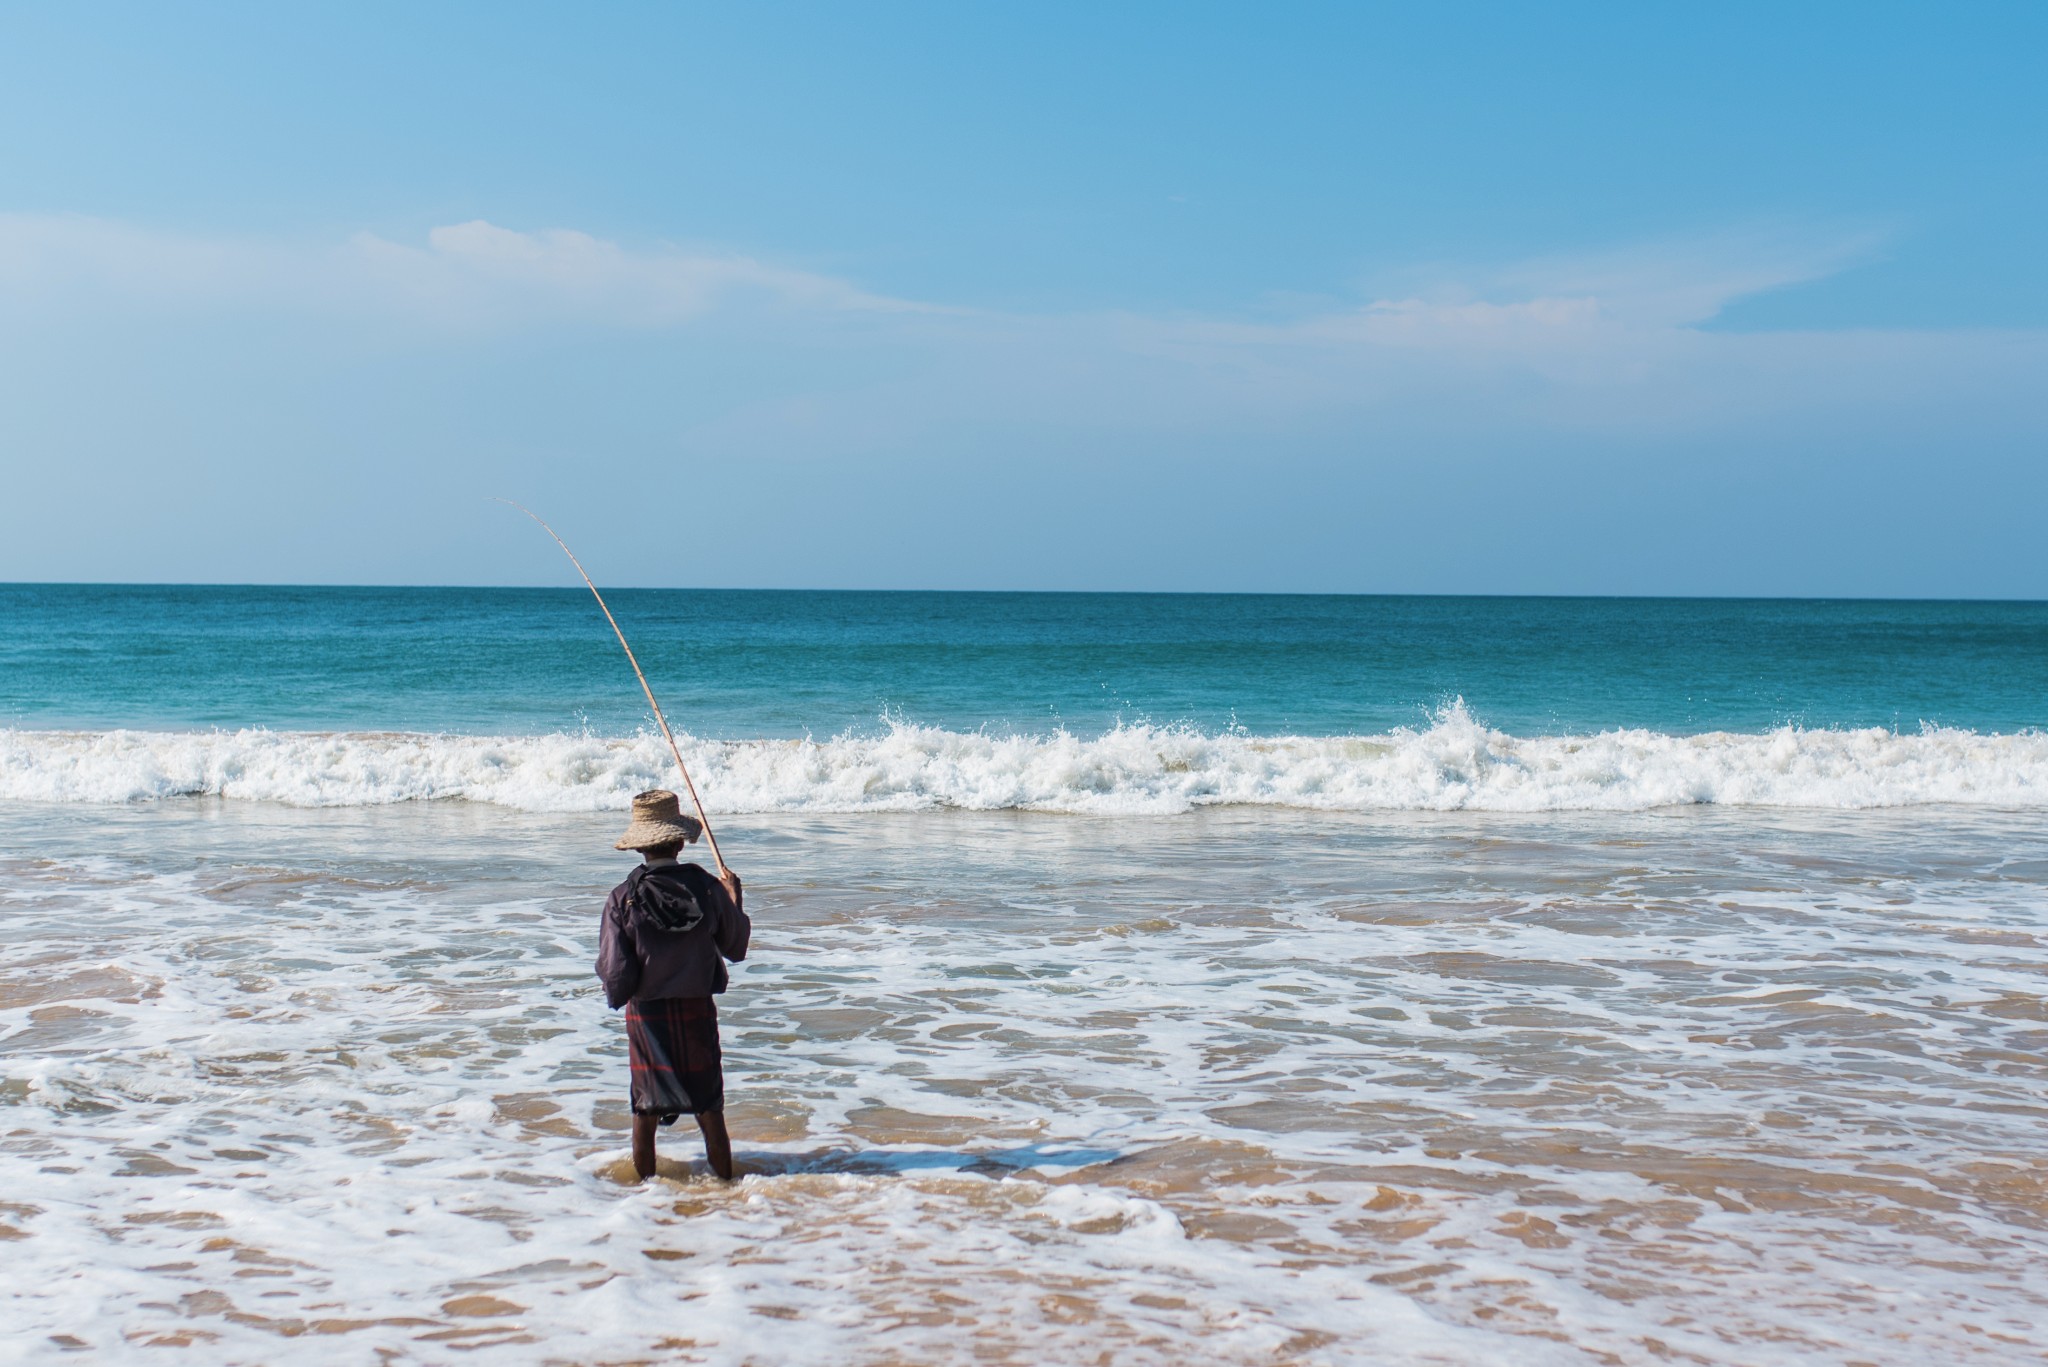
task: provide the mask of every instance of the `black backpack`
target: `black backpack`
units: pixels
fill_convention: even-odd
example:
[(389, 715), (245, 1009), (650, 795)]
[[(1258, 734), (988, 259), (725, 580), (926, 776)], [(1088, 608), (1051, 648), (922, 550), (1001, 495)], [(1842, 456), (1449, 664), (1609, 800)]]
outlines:
[[(656, 929), (672, 932), (686, 932), (694, 929), (703, 919), (704, 909), (684, 881), (681, 868), (656, 870), (642, 864), (628, 875), (626, 899), (629, 913), (636, 912)], [(656, 875), (674, 873), (669, 878)]]

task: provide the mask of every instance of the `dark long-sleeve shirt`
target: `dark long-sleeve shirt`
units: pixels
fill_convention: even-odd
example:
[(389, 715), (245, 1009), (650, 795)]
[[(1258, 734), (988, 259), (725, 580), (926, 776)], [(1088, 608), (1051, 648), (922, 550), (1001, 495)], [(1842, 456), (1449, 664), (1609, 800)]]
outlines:
[[(610, 893), (603, 911), (596, 971), (605, 988), (609, 1005), (615, 1010), (632, 1000), (708, 996), (725, 991), (729, 979), (725, 962), (745, 959), (752, 926), (741, 905), (709, 871), (693, 863), (656, 865), (640, 870)], [(657, 879), (679, 885), (693, 897), (702, 915), (686, 929), (666, 929), (647, 896), (632, 896), (637, 882)]]

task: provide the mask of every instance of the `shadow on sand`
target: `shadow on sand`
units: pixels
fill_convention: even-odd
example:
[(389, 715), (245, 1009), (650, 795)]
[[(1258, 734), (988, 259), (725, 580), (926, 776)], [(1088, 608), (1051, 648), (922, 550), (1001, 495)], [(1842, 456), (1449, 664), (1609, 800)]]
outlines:
[(824, 1148), (802, 1153), (750, 1152), (735, 1155), (740, 1175), (778, 1176), (804, 1174), (838, 1174), (881, 1175), (948, 1171), (990, 1176), (1045, 1169), (1075, 1169), (1122, 1161), (1126, 1155), (1116, 1149), (1030, 1145), (980, 1152), (927, 1149), (868, 1149)]
[[(946, 1172), (996, 1177), (1022, 1173), (1071, 1170), (1126, 1161), (1131, 1156), (1113, 1148), (1025, 1146), (979, 1152), (932, 1149), (874, 1149), (822, 1148), (800, 1153), (757, 1151), (735, 1153), (737, 1178), (843, 1174), (879, 1176)], [(662, 1154), (657, 1161), (656, 1178), (689, 1186), (713, 1180), (702, 1160)], [(592, 1169), (594, 1175), (622, 1187), (640, 1184), (629, 1156), (621, 1154)]]

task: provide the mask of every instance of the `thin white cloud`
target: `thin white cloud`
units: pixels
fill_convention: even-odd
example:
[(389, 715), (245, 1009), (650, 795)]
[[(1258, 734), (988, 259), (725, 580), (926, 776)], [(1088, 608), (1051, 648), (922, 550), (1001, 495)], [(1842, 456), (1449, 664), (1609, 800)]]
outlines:
[(414, 243), (367, 234), (327, 243), (174, 234), (79, 216), (0, 214), (0, 318), (121, 316), (136, 310), (255, 311), (465, 340), (562, 324), (670, 333), (719, 345), (741, 335), (773, 360), (759, 385), (692, 418), (692, 431), (723, 448), (790, 451), (973, 444), (972, 432), (1026, 426), (1084, 432), (1185, 432), (1309, 423), (1387, 431), (1695, 430), (1787, 415), (1870, 425), (1906, 403), (2043, 418), (2022, 377), (2048, 359), (2048, 334), (1920, 331), (1735, 334), (1701, 328), (1736, 300), (1857, 265), (1879, 246), (1868, 232), (1749, 230), (1473, 269), (1432, 268), (1355, 305), (1302, 308), (1285, 317), (1000, 314), (882, 296), (845, 280), (729, 252), (629, 246), (572, 230), (522, 232), (480, 220), (437, 227)]
[(154, 230), (84, 215), (0, 214), (0, 296), (17, 309), (52, 298), (123, 297), (138, 300), (216, 300), (240, 294), (252, 284), (290, 273), (294, 253), (276, 244), (257, 239), (210, 238)]
[(1640, 243), (1593, 253), (1532, 258), (1483, 275), (1492, 288), (1515, 296), (1586, 297), (1602, 300), (1604, 316), (1616, 321), (1646, 327), (1680, 327), (1708, 322), (1736, 300), (1792, 285), (1829, 277), (1878, 258), (1886, 235), (1866, 228), (1789, 228), (1753, 227), (1685, 238)]
[(579, 313), (625, 325), (662, 326), (697, 318), (733, 296), (746, 295), (773, 305), (831, 311), (915, 312), (927, 307), (876, 295), (832, 277), (767, 264), (744, 255), (694, 253), (675, 249), (632, 250), (572, 229), (522, 233), (479, 220), (431, 229), (424, 247), (408, 246), (365, 234), (353, 239), (351, 250), (370, 276), (402, 299), (425, 300), (475, 311), (534, 308)]
[(1283, 321), (1157, 320), (1151, 326), (1159, 341), (1215, 346), (1393, 349), (1467, 352), (1484, 361), (1518, 353), (1540, 360), (1560, 350), (1632, 352), (1651, 339), (1689, 333), (1741, 298), (1834, 274), (1869, 258), (1878, 240), (1868, 232), (1819, 236), (1750, 231), (1622, 248), (1598, 254), (1534, 259), (1503, 267), (1434, 270), (1404, 292), (1385, 294), (1352, 307), (1304, 312)]
[(0, 297), (18, 308), (73, 298), (128, 298), (140, 303), (395, 315), (410, 321), (504, 325), (571, 318), (630, 328), (683, 324), (733, 300), (751, 300), (773, 308), (891, 313), (925, 311), (927, 306), (881, 297), (833, 277), (761, 262), (753, 257), (661, 247), (634, 250), (572, 229), (522, 233), (480, 220), (434, 228), (417, 246), (363, 233), (337, 245), (167, 233), (102, 219), (68, 215), (0, 214)]
[[(631, 327), (683, 324), (738, 296), (773, 306), (836, 312), (966, 314), (967, 310), (879, 295), (841, 279), (736, 254), (662, 246), (631, 248), (575, 230), (518, 231), (481, 220), (434, 227), (416, 244), (362, 232), (339, 244), (182, 234), (86, 216), (0, 213), (0, 295), (17, 303), (69, 292), (193, 303), (268, 302), (280, 308), (384, 309), (509, 322), (567, 312)], [(1869, 257), (1877, 242), (1869, 233), (1805, 234), (1747, 231), (1476, 269), (1436, 268), (1425, 279), (1346, 308), (1304, 312), (1283, 323), (1161, 318), (1142, 320), (1144, 330), (1210, 344), (1506, 349), (1548, 345), (1561, 337), (1685, 328), (1711, 319), (1734, 299), (1833, 273)]]

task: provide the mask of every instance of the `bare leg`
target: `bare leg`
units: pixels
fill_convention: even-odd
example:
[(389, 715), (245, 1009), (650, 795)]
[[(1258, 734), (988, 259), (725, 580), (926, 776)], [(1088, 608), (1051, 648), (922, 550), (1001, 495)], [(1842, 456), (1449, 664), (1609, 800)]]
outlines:
[(643, 1180), (654, 1175), (656, 1171), (655, 1135), (658, 1119), (657, 1115), (646, 1113), (634, 1113), (633, 1118), (633, 1135), (632, 1139), (633, 1161), (638, 1176)]
[(721, 1110), (698, 1113), (696, 1119), (705, 1141), (707, 1161), (717, 1177), (727, 1181), (733, 1180), (734, 1173), (729, 1138)]

